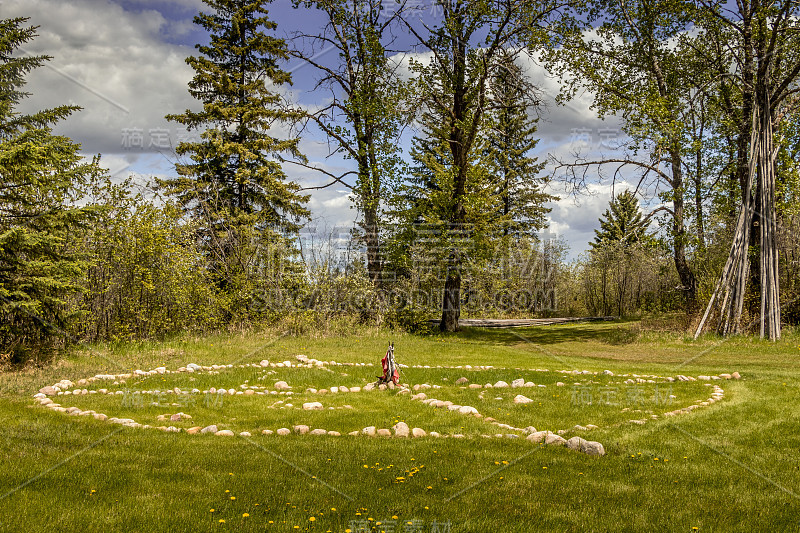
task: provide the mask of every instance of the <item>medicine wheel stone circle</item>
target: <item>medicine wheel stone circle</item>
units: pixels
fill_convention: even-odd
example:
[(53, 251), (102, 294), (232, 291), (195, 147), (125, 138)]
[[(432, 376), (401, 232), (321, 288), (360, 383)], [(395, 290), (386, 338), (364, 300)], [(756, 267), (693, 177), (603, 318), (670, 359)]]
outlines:
[[(687, 399), (676, 407), (678, 397), (671, 393), (663, 404), (676, 408), (661, 412), (625, 407), (618, 411), (625, 417), (606, 426), (641, 425), (661, 418), (685, 415), (723, 400), (725, 392), (720, 382), (742, 379), (738, 372), (693, 376), (682, 375), (668, 376), (627, 374), (615, 375), (612, 371), (565, 370), (502, 368), (486, 365), (433, 366), (429, 365), (397, 365), (403, 374), (413, 376), (414, 371), (458, 373), (463, 374), (452, 383), (444, 376), (441, 383), (377, 383), (368, 377), (375, 371), (373, 363), (324, 361), (297, 354), (293, 360), (273, 361), (265, 359), (257, 363), (204, 365), (189, 363), (174, 370), (162, 366), (149, 370), (138, 369), (131, 372), (100, 374), (75, 380), (64, 379), (40, 389), (33, 397), (38, 406), (70, 416), (86, 417), (127, 428), (197, 435), (254, 437), (300, 435), (341, 438), (442, 438), (463, 439), (486, 438), (524, 439), (536, 445), (557, 446), (594, 456), (606, 455), (604, 444), (586, 438), (603, 425), (588, 423), (558, 428), (516, 427), (461, 401), (439, 398), (470, 397), (485, 405), (489, 395), (502, 406), (511, 404), (519, 409), (534, 409), (542, 395), (554, 390), (552, 397), (584, 398), (592, 386), (600, 387), (600, 406), (607, 392), (623, 387), (664, 386), (702, 384), (703, 397)], [(451, 417), (469, 417), (479, 422), (481, 430), (461, 432), (411, 426), (400, 418), (390, 427), (366, 426), (328, 429), (297, 421), (298, 415), (342, 411), (359, 411), (345, 401), (349, 398), (365, 399), (377, 395), (390, 395), (396, 411), (410, 410), (414, 404), (436, 410)], [(154, 409), (164, 407), (202, 407), (213, 413), (213, 406), (245, 399), (255, 400), (259, 411), (280, 410), (277, 420), (295, 420), (282, 426), (231, 429), (231, 420), (220, 414), (218, 420), (197, 425), (192, 414), (180, 410), (152, 415)], [(142, 410), (138, 418), (114, 416), (114, 407)], [(159, 381), (215, 383), (209, 386), (157, 386)], [(291, 385), (294, 376), (300, 382), (340, 383), (323, 387)], [(485, 374), (514, 376), (507, 381), (482, 379)], [(232, 381), (244, 373), (251, 378), (233, 387)], [(343, 370), (359, 371), (361, 377), (356, 378)], [(519, 376), (539, 377), (540, 384)], [(102, 404), (106, 413), (92, 403)]]

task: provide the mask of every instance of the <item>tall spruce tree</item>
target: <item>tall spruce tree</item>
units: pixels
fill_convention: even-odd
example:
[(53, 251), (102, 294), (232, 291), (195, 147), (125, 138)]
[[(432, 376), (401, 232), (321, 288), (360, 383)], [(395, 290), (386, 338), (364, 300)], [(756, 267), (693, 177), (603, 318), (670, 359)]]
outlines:
[(535, 136), (537, 129), (537, 119), (528, 114), (537, 103), (533, 97), (534, 89), (510, 54), (505, 53), (500, 60), (501, 65), (491, 83), (491, 110), (488, 114), (486, 159), (490, 163), (495, 180), (499, 206), (497, 214), (504, 236), (532, 236), (546, 225), (545, 215), (551, 210), (543, 205), (557, 198), (541, 191), (548, 179), (536, 177), (545, 165), (530, 155), (540, 140)]
[(68, 240), (71, 231), (87, 214), (90, 209), (76, 207), (76, 201), (81, 194), (82, 186), (102, 174), (97, 159), (87, 163), (79, 153), (80, 146), (66, 137), (52, 134), (52, 126), (71, 115), (78, 107), (65, 105), (27, 115), (17, 111), (18, 104), (30, 94), (23, 90), (26, 75), (49, 60), (49, 56), (19, 56), (18, 49), (36, 36), (36, 27), (26, 26), (27, 18), (0, 19), (0, 355), (19, 361), (65, 338), (64, 330), (70, 317), (67, 301), (70, 295), (80, 290), (80, 279), (85, 265), (83, 261), (69, 249)]
[(590, 243), (594, 251), (610, 244), (621, 245), (624, 249), (636, 244), (649, 244), (653, 242), (653, 236), (648, 231), (649, 222), (642, 214), (639, 203), (634, 193), (627, 189), (612, 199), (609, 207), (600, 219), (600, 229), (595, 229), (595, 242)]
[(276, 24), (268, 18), (267, 0), (203, 0), (213, 11), (196, 15), (194, 22), (210, 32), (211, 40), (209, 45), (195, 45), (201, 55), (185, 60), (197, 72), (189, 85), (189, 93), (204, 104), (202, 110), (167, 116), (168, 120), (178, 122), (190, 130), (203, 130), (199, 142), (183, 142), (176, 149), (177, 155), (189, 157), (175, 165), (179, 177), (159, 181), (160, 186), (201, 223), (203, 240), (209, 251), (210, 262), (222, 289), (228, 288), (237, 275), (246, 283), (252, 274), (252, 266), (264, 264), (259, 251), (264, 245), (285, 247), (309, 213), (305, 205), (309, 197), (299, 194), (299, 185), (288, 180), (279, 163), (282, 158), (303, 158), (299, 151), (297, 138), (280, 139), (269, 134), (276, 123), (299, 118), (283, 108), (281, 95), (269, 87), (292, 83), (290, 74), (280, 68), (279, 63), (289, 57), (285, 41), (265, 33), (276, 29)]

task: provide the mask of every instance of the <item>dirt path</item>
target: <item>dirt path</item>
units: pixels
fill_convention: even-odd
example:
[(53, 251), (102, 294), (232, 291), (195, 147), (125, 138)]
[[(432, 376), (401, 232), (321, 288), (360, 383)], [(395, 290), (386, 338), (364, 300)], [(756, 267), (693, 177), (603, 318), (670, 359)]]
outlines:
[[(552, 318), (530, 319), (459, 319), (459, 326), (464, 327), (508, 328), (515, 327), (542, 326), (578, 322), (608, 321), (616, 319), (618, 317), (609, 316), (604, 317), (574, 317)], [(440, 320), (431, 320), (431, 324), (438, 324)]]

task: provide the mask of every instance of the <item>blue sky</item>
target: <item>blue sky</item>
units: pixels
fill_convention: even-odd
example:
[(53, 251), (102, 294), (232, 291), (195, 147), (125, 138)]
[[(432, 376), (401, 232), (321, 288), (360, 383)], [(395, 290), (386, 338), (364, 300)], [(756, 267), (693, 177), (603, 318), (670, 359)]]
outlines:
[[(28, 111), (70, 102), (85, 108), (58, 127), (58, 131), (81, 143), (86, 155), (101, 153), (103, 163), (116, 177), (132, 176), (140, 184), (155, 176), (174, 175), (175, 155), (171, 147), (187, 135), (163, 118), (167, 114), (199, 107), (186, 90), (193, 73), (184, 60), (195, 52), (194, 45), (208, 38), (191, 20), (204, 5), (198, 0), (4, 0), (0, 3), (0, 17), (29, 16), (41, 35), (26, 47), (26, 52), (51, 54), (53, 61), (30, 75), (28, 89), (34, 95), (24, 104)], [(548, 77), (538, 64), (528, 64), (529, 77), (545, 92), (547, 108), (538, 127), (541, 138), (536, 155), (545, 160), (550, 153), (565, 156), (577, 148), (590, 152), (607, 151), (620, 130), (617, 120), (600, 121), (590, 109), (591, 97), (585, 94), (566, 106), (557, 106), (553, 99), (559, 88), (558, 81)], [(588, 247), (599, 217), (607, 207), (613, 184), (593, 181), (589, 187), (591, 195), (551, 203), (550, 227), (542, 236), (566, 239), (573, 259)], [(352, 227), (356, 211), (350, 208), (347, 191), (332, 187), (312, 194), (310, 206), (315, 218), (313, 227)], [(314, 32), (324, 21), (315, 11), (293, 9), (290, 0), (277, 0), (270, 6), (270, 17), (278, 23), (277, 35), (285, 38), (298, 31)], [(315, 71), (291, 60), (285, 67), (293, 72), (292, 94), (304, 104), (314, 104), (326, 96), (312, 91)], [(302, 149), (316, 163), (344, 169), (347, 162), (326, 160), (327, 147), (320, 137), (303, 140)], [(288, 176), (305, 187), (323, 184), (323, 177), (295, 168), (286, 168)], [(420, 18), (429, 14), (429, 1), (418, 2)], [(559, 185), (554, 183), (549, 192), (564, 195)], [(615, 186), (618, 193), (627, 184), (618, 182)]]

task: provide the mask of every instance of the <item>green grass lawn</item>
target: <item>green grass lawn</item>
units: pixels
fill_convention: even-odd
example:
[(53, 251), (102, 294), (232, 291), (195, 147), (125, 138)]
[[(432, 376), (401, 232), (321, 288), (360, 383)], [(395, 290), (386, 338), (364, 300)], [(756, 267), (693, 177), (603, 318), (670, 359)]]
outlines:
[[(470, 329), (456, 335), (417, 336), (369, 331), (338, 338), (299, 338), (262, 333), (83, 348), (47, 367), (0, 374), (0, 531), (416, 531), (493, 532), (520, 531), (800, 531), (800, 476), (799, 335), (789, 331), (779, 344), (748, 338), (691, 340), (674, 334), (642, 332), (636, 322), (562, 325), (508, 330)], [(432, 367), (402, 369), (403, 382), (440, 386), (422, 391), (430, 397), (471, 406), (505, 424), (555, 431), (579, 424), (600, 426), (588, 432), (567, 432), (604, 443), (607, 455), (593, 458), (561, 447), (540, 446), (521, 438), (485, 438), (480, 435), (518, 432), (500, 429), (479, 418), (436, 409), (394, 391), (325, 394), (305, 392), (307, 387), (361, 386), (373, 380), (390, 335), (399, 363)], [(125, 394), (54, 397), (60, 403), (152, 425), (205, 426), (252, 432), (252, 437), (222, 437), (126, 428), (81, 416), (68, 416), (37, 406), (31, 397), (40, 388), (66, 378), (74, 381), (99, 373), (124, 373), (163, 366), (173, 370), (192, 362), (203, 365), (232, 363), (236, 367), (213, 374), (205, 372), (128, 379), (125, 383), (95, 382), (86, 389), (108, 388)], [(668, 419), (662, 413), (707, 399), (712, 389), (703, 382), (642, 384), (635, 395), (620, 375), (708, 375), (739, 370), (742, 380), (714, 381), (726, 391), (723, 401)], [(139, 395), (149, 401), (131, 401), (133, 391), (258, 386), (269, 392), (277, 379), (290, 383), (295, 395), (225, 396), (221, 402), (204, 402), (205, 396)], [(444, 434), (462, 433), (466, 438), (387, 439), (345, 435), (369, 425), (388, 429), (397, 421)], [(293, 359), (296, 354), (345, 363), (374, 363), (370, 366), (338, 366), (321, 369), (238, 368), (238, 364)], [(523, 378), (545, 387), (510, 389), (464, 389), (454, 385), (459, 376), (480, 384)], [(296, 424), (342, 432), (343, 436), (264, 436), (261, 431)], [(158, 422), (156, 416), (181, 411), (193, 415), (190, 421)], [(560, 374), (559, 370), (612, 371), (616, 376)], [(297, 407), (308, 401), (322, 401), (325, 410), (305, 411)], [(656, 387), (673, 395), (668, 404), (653, 396)], [(534, 402), (517, 406), (511, 399), (521, 393)], [(488, 370), (446, 368), (460, 365), (494, 366)], [(628, 420), (660, 417), (638, 426)]]

